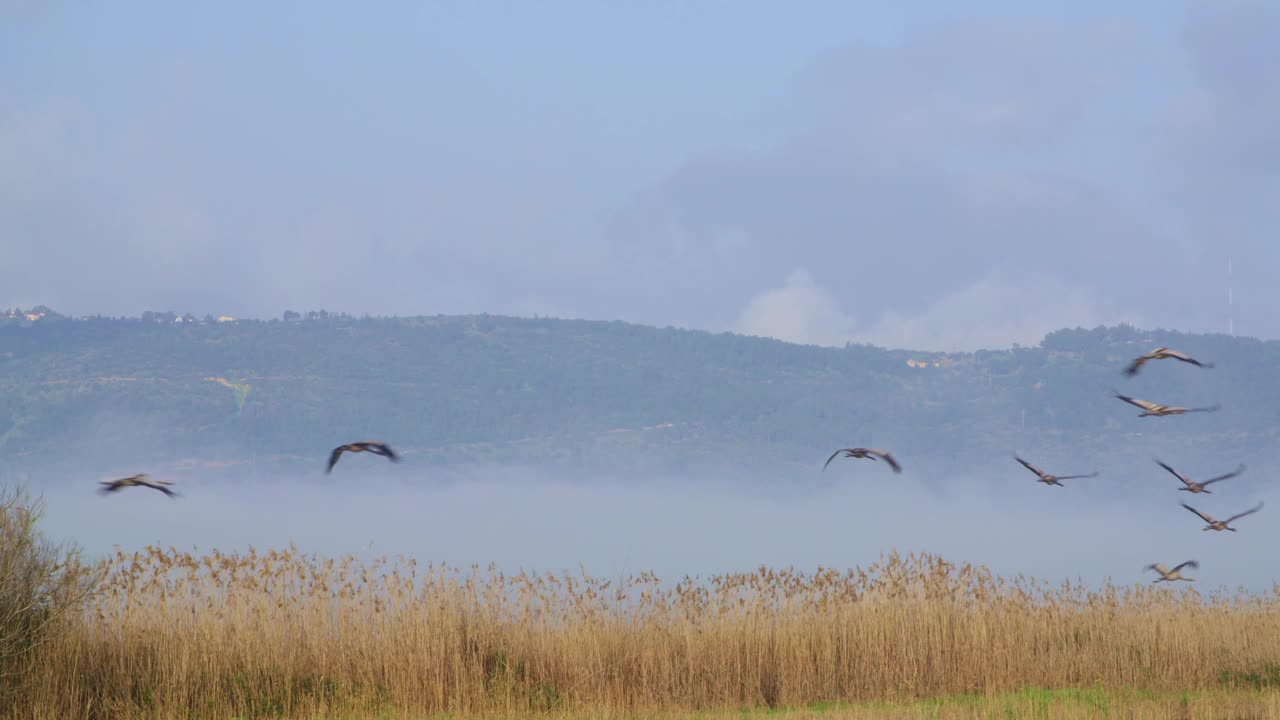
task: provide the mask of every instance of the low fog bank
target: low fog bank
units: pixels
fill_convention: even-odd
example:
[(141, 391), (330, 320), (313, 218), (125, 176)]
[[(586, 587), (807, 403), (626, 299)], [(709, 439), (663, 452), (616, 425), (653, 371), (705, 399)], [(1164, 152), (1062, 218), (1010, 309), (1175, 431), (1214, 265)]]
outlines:
[(176, 501), (142, 487), (100, 497), (93, 479), (63, 479), (33, 488), (46, 499), (45, 532), (56, 540), (73, 540), (93, 554), (157, 545), (198, 551), (282, 548), (293, 542), (302, 552), (367, 557), (398, 554), (459, 567), (496, 563), (500, 570), (571, 571), (611, 577), (653, 570), (663, 579), (754, 569), (761, 565), (802, 568), (866, 566), (892, 550), (934, 552), (951, 561), (982, 564), (1005, 576), (1023, 573), (1047, 581), (1080, 580), (1093, 584), (1107, 578), (1121, 584), (1155, 579), (1141, 569), (1151, 562), (1201, 561), (1199, 589), (1242, 586), (1257, 590), (1271, 588), (1275, 565), (1262, 561), (1280, 539), (1280, 500), (1238, 523), (1239, 532), (1201, 532), (1203, 522), (1177, 505), (1182, 499), (1217, 517), (1228, 517), (1272, 496), (1263, 472), (1220, 483), (1209, 496), (1177, 492), (1177, 481), (1152, 464), (1137, 483), (1119, 484), (1114, 476), (1068, 481), (1065, 488), (1043, 486), (1016, 464), (979, 475), (923, 478), (909, 470), (896, 476), (876, 462), (844, 461), (821, 474), (823, 479), (777, 477), (773, 493), (753, 484), (738, 488), (735, 475), (625, 477), (602, 483), (563, 474), (519, 468), (475, 468), (434, 473), (404, 466), (338, 467), (332, 475), (275, 477), (270, 482), (181, 480)]

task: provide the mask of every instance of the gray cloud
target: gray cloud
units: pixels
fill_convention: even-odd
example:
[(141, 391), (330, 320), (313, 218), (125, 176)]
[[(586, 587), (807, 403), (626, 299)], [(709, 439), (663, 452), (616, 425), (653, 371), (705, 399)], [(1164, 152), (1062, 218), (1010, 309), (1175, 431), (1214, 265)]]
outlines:
[(219, 280), (234, 269), (235, 248), (220, 239), (223, 229), (182, 176), (181, 155), (144, 132), (110, 135), (94, 125), (92, 113), (80, 102), (58, 101), (30, 110), (11, 113), (0, 134), (0, 154), (9, 170), (0, 172), (0, 188), (21, 188), (0, 202), (0, 282), (18, 303), (24, 297), (57, 307), (59, 301), (71, 303), (89, 312), (172, 304), (200, 306), (223, 294), (227, 286)]
[(1225, 257), (1228, 247), (1234, 253), (1238, 326), (1243, 332), (1273, 336), (1280, 332), (1280, 324), (1274, 319), (1280, 299), (1267, 289), (1280, 266), (1280, 246), (1274, 240), (1274, 229), (1280, 222), (1280, 138), (1273, 129), (1280, 126), (1280, 90), (1267, 69), (1280, 65), (1280, 11), (1272, 4), (1259, 2), (1197, 3), (1180, 37), (1192, 83), (1176, 96), (1154, 141), (1154, 167), (1160, 178), (1161, 199), (1175, 209), (1188, 237), (1185, 242), (1198, 273), (1219, 279), (1225, 274)]
[[(1187, 111), (1168, 117), (1165, 92), (1133, 93), (1135, 87), (1177, 83), (1175, 67), (1152, 72), (1150, 46), (1156, 40), (1118, 22), (1068, 27), (974, 24), (943, 25), (888, 50), (857, 49), (835, 55), (804, 81), (815, 92), (827, 92), (825, 121), (792, 142), (763, 152), (698, 157), (641, 196), (618, 219), (619, 252), (631, 263), (673, 271), (680, 286), (714, 285), (722, 290), (715, 298), (697, 298), (703, 325), (748, 312), (773, 290), (786, 267), (809, 267), (814, 285), (827, 289), (832, 312), (880, 322), (861, 326), (853, 336), (887, 344), (922, 343), (927, 347), (1026, 342), (1051, 327), (1132, 320), (1191, 329), (1224, 329), (1225, 256), (1217, 243), (1192, 229), (1201, 208), (1232, 215), (1238, 260), (1251, 264), (1237, 285), (1252, 287), (1254, 333), (1280, 333), (1280, 323), (1262, 319), (1262, 309), (1279, 301), (1261, 278), (1279, 268), (1280, 250), (1247, 239), (1265, 232), (1272, 209), (1215, 201), (1221, 191), (1165, 205), (1179, 176), (1195, 175), (1206, 152), (1220, 157), (1221, 187), (1234, 187), (1242, 194), (1274, 193), (1270, 165), (1248, 152), (1221, 152), (1209, 140), (1245, 124), (1241, 144), (1274, 144), (1273, 123), (1250, 121), (1251, 103), (1271, 101), (1219, 88), (1216, 67), (1193, 74), (1193, 87), (1171, 101), (1200, 108), (1187, 120)], [(1246, 49), (1233, 52), (1229, 72), (1265, 85), (1280, 32), (1249, 19), (1260, 11), (1247, 7), (1206, 9), (1189, 19), (1187, 63), (1194, 68), (1243, 31)], [(1148, 164), (1155, 147), (1179, 147), (1160, 167)], [(651, 288), (653, 303), (669, 314), (678, 300)], [(724, 232), (740, 238), (730, 253), (721, 249)]]
[[(1268, 231), (1279, 221), (1280, 92), (1269, 79), (1280, 49), (1276, 11), (1261, 2), (1195, 6), (1177, 37), (1147, 24), (1104, 17), (1062, 26), (1003, 18), (921, 25), (890, 46), (851, 46), (827, 53), (787, 87), (759, 88), (813, 120), (803, 132), (744, 151), (718, 147), (712, 136), (662, 179), (632, 193), (643, 174), (626, 177), (626, 148), (607, 146), (608, 128), (554, 134), (556, 112), (581, 115), (583, 107), (528, 102), (538, 121), (522, 126), (519, 115), (478, 117), (474, 133), (446, 143), (429, 115), (397, 96), (368, 116), (327, 107), (340, 88), (286, 87), (259, 106), (245, 105), (261, 87), (220, 80), (197, 56), (174, 58), (146, 82), (139, 101), (108, 117), (99, 98), (23, 96), (0, 104), (0, 305), (44, 303), (71, 312), (131, 313), (151, 309), (271, 316), (286, 308), (378, 313), (479, 312), (553, 313), (761, 333), (809, 342), (836, 343), (840, 338), (943, 347), (1032, 341), (1043, 328), (1134, 319), (1183, 329), (1220, 329), (1224, 326), (1225, 259), (1219, 245), (1230, 238), (1236, 258), (1238, 328), (1261, 335), (1280, 335), (1280, 298), (1270, 286), (1280, 254)], [(469, 94), (503, 107), (497, 86)], [(343, 88), (361, 86), (355, 71), (339, 77)], [(584, 168), (592, 153), (616, 158)], [(630, 138), (658, 142), (629, 127)]]
[(1280, 175), (1280, 139), (1274, 130), (1280, 119), (1280, 88), (1263, 69), (1280, 65), (1280, 10), (1270, 3), (1252, 2), (1200, 3), (1191, 15), (1181, 37), (1195, 83), (1181, 98), (1169, 129), (1169, 148), (1178, 160), (1196, 168), (1196, 173), (1187, 173), (1185, 179), (1211, 177), (1211, 186), (1198, 189), (1212, 193), (1213, 186), (1226, 195), (1246, 195), (1246, 200), (1258, 201), (1257, 192), (1271, 189), (1264, 184)]

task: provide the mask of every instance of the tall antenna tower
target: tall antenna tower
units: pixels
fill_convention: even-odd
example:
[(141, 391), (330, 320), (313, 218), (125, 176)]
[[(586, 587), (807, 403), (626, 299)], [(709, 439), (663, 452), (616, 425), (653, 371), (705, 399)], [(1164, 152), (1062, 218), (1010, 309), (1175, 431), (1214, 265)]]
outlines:
[(1233, 285), (1232, 262), (1230, 249), (1228, 249), (1227, 265), (1228, 277), (1228, 334), (1234, 338), (1233, 298)]

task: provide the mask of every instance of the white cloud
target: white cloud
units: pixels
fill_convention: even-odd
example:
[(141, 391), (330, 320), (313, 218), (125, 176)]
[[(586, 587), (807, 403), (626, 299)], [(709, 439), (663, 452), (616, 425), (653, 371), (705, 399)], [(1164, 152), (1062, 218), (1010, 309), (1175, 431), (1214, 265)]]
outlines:
[(1003, 348), (1015, 343), (1034, 346), (1048, 333), (1066, 327), (1109, 325), (1126, 322), (1142, 326), (1149, 324), (1147, 319), (1130, 312), (1122, 312), (1092, 290), (1069, 286), (1048, 275), (993, 272), (967, 288), (945, 295), (916, 313), (892, 308), (885, 311), (875, 323), (859, 327), (831, 293), (815, 283), (807, 272), (800, 270), (790, 273), (782, 287), (763, 292), (752, 299), (742, 311), (735, 327), (738, 332), (806, 344), (841, 346), (849, 341), (864, 342), (886, 347), (924, 350), (957, 351)]
[(959, 291), (944, 296), (920, 312), (910, 314), (891, 309), (885, 312), (874, 326), (857, 333), (857, 340), (888, 347), (928, 350), (961, 351), (1007, 347), (1014, 343), (1034, 346), (1049, 332), (1066, 327), (1108, 325), (1126, 322), (1142, 325), (1146, 322), (1132, 313), (1121, 313), (1090, 289), (1069, 286), (1048, 275), (1012, 275), (996, 272)]
[(742, 311), (736, 324), (736, 330), (744, 334), (771, 337), (786, 341), (807, 344), (841, 346), (851, 337), (853, 322), (830, 293), (816, 284), (805, 270), (797, 270), (788, 275), (783, 286), (760, 294), (753, 298)]

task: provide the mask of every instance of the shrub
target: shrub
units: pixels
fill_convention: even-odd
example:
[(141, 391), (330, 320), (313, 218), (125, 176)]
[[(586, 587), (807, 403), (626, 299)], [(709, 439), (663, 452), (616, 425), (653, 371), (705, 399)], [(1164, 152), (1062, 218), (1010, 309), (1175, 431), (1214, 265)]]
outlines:
[(33, 499), (21, 488), (0, 489), (0, 702), (18, 693), (29, 665), (26, 658), (32, 650), (45, 642), (59, 629), (60, 621), (84, 603), (100, 574), (98, 569), (84, 562), (78, 547), (53, 544), (36, 529), (42, 513), (42, 501)]

